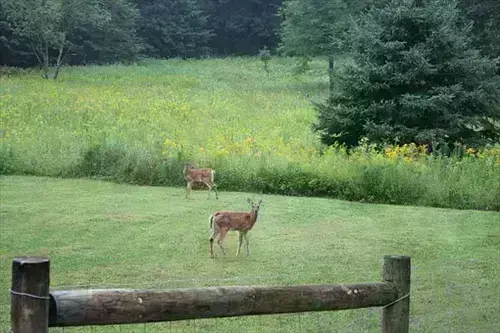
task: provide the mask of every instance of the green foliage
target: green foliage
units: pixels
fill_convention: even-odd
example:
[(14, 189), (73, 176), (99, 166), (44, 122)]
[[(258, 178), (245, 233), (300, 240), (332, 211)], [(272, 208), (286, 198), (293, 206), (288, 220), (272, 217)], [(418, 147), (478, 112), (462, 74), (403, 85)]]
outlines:
[(277, 13), (282, 4), (283, 0), (200, 0), (204, 5), (204, 10), (209, 16), (207, 26), (213, 33), (209, 43), (209, 46), (213, 53), (219, 55), (257, 55), (260, 49), (265, 45), (273, 49), (278, 45), (278, 32), (281, 20)]
[(283, 19), (281, 26), (279, 51), (284, 55), (301, 57), (296, 67), (296, 73), (300, 73), (307, 69), (307, 63), (310, 58), (319, 56), (328, 58), (329, 64), (330, 90), (333, 86), (334, 59), (336, 55), (345, 53), (345, 33), (351, 20), (358, 16), (361, 11), (371, 5), (371, 0), (285, 0), (280, 12)]
[(299, 56), (331, 56), (338, 50), (335, 38), (339, 38), (340, 33), (345, 29), (349, 10), (347, 4), (342, 0), (317, 0), (313, 1), (307, 0), (288, 0), (283, 3), (281, 14), (284, 18), (281, 27), (280, 33), (281, 37), (280, 50), (284, 55)]
[(158, 151), (127, 147), (114, 143), (102, 143), (90, 147), (84, 152), (82, 157), (76, 163), (65, 175), (70, 176), (88, 177), (111, 180), (123, 183), (164, 186), (164, 185), (175, 186), (182, 186), (185, 182), (182, 173), (183, 167), (183, 163), (177, 159), (165, 157)]
[[(297, 55), (302, 57), (321, 56), (331, 57), (346, 50), (350, 40), (344, 36), (350, 22), (357, 19), (359, 13), (372, 6), (382, 6), (391, 0), (285, 0), (242, 0), (238, 1), (222, 0), (174, 0), (170, 1), (132, 0), (48, 0), (44, 1), (26, 0), (21, 1), (3, 0), (0, 4), (0, 45), (2, 49), (0, 65), (19, 66), (32, 66), (39, 62), (43, 68), (46, 55), (45, 42), (49, 43), (49, 63), (56, 63), (61, 45), (65, 54), (71, 55), (67, 61), (71, 64), (105, 63), (135, 60), (141, 50), (146, 57), (201, 57), (209, 55), (257, 55), (265, 44), (274, 51), (281, 36), (280, 50), (287, 55)], [(497, 0), (459, 0), (464, 19), (473, 21), (474, 45), (491, 57), (498, 57), (500, 43), (497, 34), (500, 10)], [(33, 40), (42, 41), (38, 47), (32, 48)], [(141, 37), (136, 35), (139, 27)]]
[(494, 58), (498, 57), (500, 54), (500, 34), (497, 32), (500, 31), (500, 2), (496, 0), (459, 0), (460, 6), (465, 14), (466, 19), (474, 23), (472, 28), (474, 45), (481, 49), (484, 54)]
[(380, 6), (387, 2), (387, 0), (312, 0), (285, 0), (280, 11), (283, 21), (281, 25), (280, 35), (281, 39), (279, 48), (282, 53), (286, 55), (305, 57), (314, 57), (318, 56), (331, 57), (335, 54), (340, 53), (344, 53), (346, 45), (349, 41), (345, 39), (345, 35), (350, 25), (351, 21), (356, 20), (359, 15), (365, 10), (375, 5)]
[(468, 30), (459, 26), (459, 12), (455, 2), (436, 0), (427, 1), (424, 6), (417, 6), (413, 0), (395, 0), (383, 8), (373, 8), (351, 29), (350, 38), (351, 49), (355, 63), (347, 66), (336, 77), (336, 89), (325, 105), (318, 105), (319, 117), (316, 128), (325, 144), (340, 142), (354, 147), (363, 136), (374, 142), (407, 143), (411, 142), (424, 143), (436, 148), (449, 146), (456, 142), (478, 145), (500, 139), (500, 129), (498, 125), (500, 118), (500, 77), (496, 75), (497, 63), (480, 55), (469, 43)]
[(131, 62), (138, 58), (143, 46), (141, 41), (137, 33), (137, 22), (139, 19), (139, 12), (135, 5), (129, 0), (99, 0), (100, 4), (100, 9), (103, 13), (103, 21), (98, 25), (88, 22), (83, 22), (77, 26), (69, 37), (73, 45), (72, 55), (68, 62), (75, 64), (100, 63)]
[(6, 17), (10, 24), (14, 35), (24, 39), (28, 42), (33, 53), (36, 57), (44, 70), (44, 77), (49, 79), (49, 67), (55, 62), (56, 68), (54, 79), (58, 76), (59, 70), (65, 57), (72, 50), (73, 45), (68, 37), (78, 27), (82, 25), (87, 24), (98, 26), (106, 19), (105, 14), (101, 10), (99, 0), (65, 0), (61, 1), (57, 0), (49, 0), (45, 1), (29, 0), (22, 1), (10, 0), (6, 0), (5, 5)]
[(206, 27), (207, 21), (207, 14), (202, 11), (198, 0), (136, 0), (140, 9), (139, 30), (139, 34), (146, 45), (146, 52), (149, 56), (165, 58), (179, 57), (188, 58), (199, 56), (207, 52), (207, 44), (211, 34), (210, 30)]
[(2, 53), (2, 64), (21, 65), (33, 65), (34, 60), (30, 60), (28, 50), (44, 70), (44, 77), (49, 78), (49, 69), (52, 65), (56, 65), (55, 79), (61, 66), (70, 56), (69, 63), (74, 63), (98, 62), (103, 63), (135, 59), (140, 51), (140, 43), (136, 34), (136, 21), (138, 13), (128, 0), (52, 0), (42, 1), (28, 0), (24, 1), (6, 0), (1, 3), (3, 12), (0, 16), (0, 29), (4, 37), (0, 39), (0, 43), (8, 47), (9, 53)]
[(99, 178), (142, 185), (185, 186), (182, 174), (182, 163), (191, 159), (201, 166), (216, 168), (216, 181), (222, 191), (230, 190), (306, 196), (326, 196), (358, 201), (495, 210), (500, 210), (500, 149), (493, 147), (471, 153), (467, 146), (459, 155), (447, 157), (432, 157), (425, 154), (425, 147), (406, 146), (387, 148), (387, 152), (365, 142), (349, 153), (341, 146), (323, 147), (309, 127), (315, 119), (314, 108), (302, 97), (306, 93), (316, 96), (327, 91), (326, 82), (319, 85), (315, 75), (326, 62), (312, 59), (310, 73), (297, 77), (292, 75), (291, 68), (296, 59), (272, 57), (273, 72), (264, 73), (259, 58), (233, 58), (229, 59), (150, 61), (135, 66), (72, 67), (59, 82), (46, 82), (29, 72), (0, 77), (1, 96), (0, 101), (0, 165), (3, 173)]
[(25, 39), (15, 35), (7, 16), (7, 7), (6, 9), (7, 2), (1, 1), (0, 2), (0, 66), (4, 64), (9, 64), (12, 66), (25, 66), (27, 65), (32, 66), (37, 64), (37, 60), (29, 47), (29, 42)]
[(0, 150), (0, 175), (4, 175), (11, 174), (15, 172), (15, 157), (12, 151), (13, 150), (3, 148), (1, 149)]
[(271, 54), (268, 48), (265, 46), (264, 48), (260, 50), (258, 55), (262, 62), (263, 60), (264, 64), (264, 68), (267, 73), (268, 71), (268, 63), (271, 58)]

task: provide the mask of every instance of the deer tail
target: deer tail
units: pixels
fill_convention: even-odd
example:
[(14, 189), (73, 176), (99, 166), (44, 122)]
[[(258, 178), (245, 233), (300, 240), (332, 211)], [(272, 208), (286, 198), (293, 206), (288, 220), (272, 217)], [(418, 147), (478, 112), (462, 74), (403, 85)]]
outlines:
[(213, 223), (214, 214), (212, 214), (209, 219), (210, 223), (210, 229), (212, 229)]
[(215, 174), (215, 170), (212, 169), (211, 172), (211, 182), (213, 183), (214, 182)]

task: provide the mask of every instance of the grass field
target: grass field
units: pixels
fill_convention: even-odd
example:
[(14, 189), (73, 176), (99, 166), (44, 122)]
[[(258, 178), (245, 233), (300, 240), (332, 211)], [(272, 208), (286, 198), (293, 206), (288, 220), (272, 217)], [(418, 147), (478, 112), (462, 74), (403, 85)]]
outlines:
[[(387, 254), (403, 254), (412, 256), (411, 332), (500, 332), (500, 251), (500, 213), (490, 212), (364, 204), (325, 199), (264, 195), (259, 220), (250, 234), (250, 256), (235, 258), (236, 234), (229, 234), (225, 242), (229, 255), (210, 260), (208, 214), (218, 209), (247, 209), (246, 197), (258, 199), (256, 194), (220, 192), (220, 200), (206, 200), (206, 192), (193, 192), (191, 201), (185, 200), (183, 188), (143, 187), (88, 180), (57, 179), (13, 176), (3, 176), (0, 180), (0, 331), (6, 332), (9, 326), (9, 295), (11, 258), (22, 255), (46, 255), (52, 259), (51, 285), (55, 289), (76, 289), (78, 285), (96, 287), (167, 288), (222, 285), (277, 285), (319, 283), (346, 283), (379, 281), (382, 257)], [(64, 332), (329, 332), (378, 332), (380, 310), (368, 310), (220, 319), (160, 324), (81, 328), (66, 328)]]
[(264, 71), (262, 63), (254, 58), (226, 59), (149, 61), (137, 66), (97, 66), (64, 68), (59, 81), (47, 81), (34, 74), (0, 76), (0, 114), (3, 126), (0, 139), (18, 153), (14, 163), (19, 171), (52, 175), (66, 171), (86, 150), (95, 145), (118, 145), (130, 149), (159, 148), (165, 156), (176, 156), (182, 150), (184, 154), (206, 160), (231, 154), (247, 152), (249, 138), (263, 152), (271, 152), (285, 156), (295, 155), (296, 159), (308, 157), (305, 148), (311, 148), (317, 140), (309, 128), (314, 119), (314, 111), (304, 95), (308, 94), (323, 98), (328, 90), (323, 61), (314, 61), (312, 71), (302, 76), (291, 76), (295, 60), (282, 58), (274, 60), (269, 75)]
[[(328, 91), (327, 62), (319, 59), (312, 60), (310, 72), (293, 76), (295, 59), (275, 57), (270, 63), (270, 74), (264, 71), (262, 62), (255, 57), (224, 59), (149, 61), (129, 66), (118, 65), (64, 68), (59, 81), (44, 80), (34, 72), (24, 72), (12, 75), (0, 75), (0, 174), (14, 174), (71, 177), (98, 177), (123, 183), (176, 186), (184, 184), (181, 173), (183, 161), (194, 160), (198, 165), (216, 168), (218, 185), (225, 190), (308, 196), (324, 196), (357, 201), (467, 209), (500, 210), (500, 145), (462, 157), (442, 158), (421, 153), (423, 147), (399, 147), (373, 150), (367, 145), (360, 148), (355, 154), (347, 155), (345, 150), (323, 147), (310, 127), (316, 120), (315, 111), (306, 94), (316, 101), (324, 101)], [(338, 69), (346, 61), (339, 58)]]

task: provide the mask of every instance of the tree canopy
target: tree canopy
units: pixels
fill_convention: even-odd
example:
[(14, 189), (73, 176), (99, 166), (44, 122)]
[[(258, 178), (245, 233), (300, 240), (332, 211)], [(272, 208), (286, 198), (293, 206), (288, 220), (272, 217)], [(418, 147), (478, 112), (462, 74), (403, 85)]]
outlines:
[[(137, 42), (135, 38), (135, 9), (129, 6), (126, 0), (21, 0), (4, 0), (1, 8), (5, 10), (5, 23), (3, 32), (9, 34), (12, 41), (6, 41), (4, 45), (9, 47), (11, 56), (22, 55), (29, 53), (37, 59), (39, 64), (44, 70), (44, 77), (49, 78), (49, 68), (55, 64), (56, 68), (53, 78), (57, 78), (61, 66), (65, 58), (69, 55), (80, 55), (81, 59), (102, 60), (117, 61), (136, 51)], [(16, 49), (19, 45), (23, 46)]]
[(321, 135), (322, 141), (327, 144), (338, 142), (354, 147), (363, 136), (373, 142), (402, 143), (414, 142), (444, 147), (457, 142), (476, 144), (499, 139), (500, 103), (500, 77), (496, 75), (498, 62), (484, 57), (472, 45), (469, 26), (463, 26), (457, 2), (449, 0), (416, 1), (412, 0), (394, 0), (381, 8), (372, 8), (349, 30), (350, 49), (354, 62), (336, 74), (336, 86), (334, 92), (325, 104), (317, 105), (319, 117), (315, 128)]
[(179, 57), (193, 57), (203, 53), (206, 49), (211, 33), (207, 26), (207, 14), (203, 13), (200, 4), (195, 0), (138, 0), (137, 3), (140, 10), (140, 19), (138, 23), (139, 34), (146, 45), (146, 53), (151, 56), (164, 58)]
[(460, 0), (460, 7), (463, 11), (465, 15), (465, 19), (473, 22), (472, 30), (473, 36), (473, 44), (481, 50), (486, 55), (493, 57), (500, 57), (500, 34), (498, 33), (500, 30), (500, 1), (494, 0)]
[[(139, 57), (201, 57), (209, 55), (257, 55), (265, 46), (272, 52), (278, 51), (283, 54), (304, 57), (329, 57), (333, 61), (333, 55), (343, 55), (348, 49), (349, 38), (345, 37), (351, 22), (357, 20), (359, 15), (370, 7), (387, 5), (388, 0), (173, 0), (3, 0), (0, 3), (0, 65), (29, 66), (39, 63), (36, 54), (44, 64), (44, 55), (49, 53), (50, 63), (56, 63), (61, 44), (67, 61), (72, 64), (103, 63), (134, 60)], [(500, 3), (495, 0), (459, 0), (462, 20), (473, 21), (471, 42), (485, 55), (496, 58), (500, 53), (500, 36), (497, 32), (500, 27)]]
[(32, 66), (38, 63), (44, 68), (57, 63), (58, 54), (63, 44), (63, 57), (70, 64), (107, 63), (122, 61), (129, 61), (142, 57), (172, 58), (174, 57), (193, 58), (211, 55), (256, 55), (264, 46), (275, 51), (278, 41), (278, 35), (281, 19), (277, 14), (283, 0), (99, 0), (1, 0), (0, 5), (0, 44), (1, 52), (0, 65), (17, 66)]

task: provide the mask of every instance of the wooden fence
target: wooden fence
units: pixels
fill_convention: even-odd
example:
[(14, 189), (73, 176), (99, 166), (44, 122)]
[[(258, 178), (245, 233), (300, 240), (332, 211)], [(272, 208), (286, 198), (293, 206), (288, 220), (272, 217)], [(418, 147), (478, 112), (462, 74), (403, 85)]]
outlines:
[(409, 256), (384, 256), (383, 282), (355, 284), (319, 285), (306, 285), (279, 287), (257, 286), (245, 286), (155, 290), (106, 289), (94, 290), (75, 290), (50, 292), (50, 262), (48, 258), (32, 257), (14, 258), (12, 268), (11, 309), (11, 329), (13, 333), (47, 333), (49, 327), (59, 327), (97, 325), (142, 323), (206, 318), (320, 311), (331, 311), (372, 307), (383, 307), (381, 322), (381, 331), (385, 333), (406, 333), (409, 329), (410, 279), (411, 261)]

